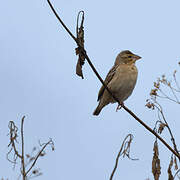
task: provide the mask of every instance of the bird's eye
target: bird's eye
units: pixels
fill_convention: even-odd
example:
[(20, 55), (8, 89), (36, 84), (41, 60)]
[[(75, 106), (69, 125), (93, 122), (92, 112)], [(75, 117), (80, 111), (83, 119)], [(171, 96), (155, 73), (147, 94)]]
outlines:
[(131, 54), (129, 57), (128, 55), (128, 58), (132, 58)]

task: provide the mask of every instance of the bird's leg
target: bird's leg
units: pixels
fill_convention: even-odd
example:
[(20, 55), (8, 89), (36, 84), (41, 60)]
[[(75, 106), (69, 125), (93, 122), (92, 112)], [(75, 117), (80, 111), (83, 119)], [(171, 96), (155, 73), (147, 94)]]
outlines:
[(116, 109), (116, 112), (121, 109), (124, 104), (125, 103), (122, 102), (118, 103), (118, 105)]

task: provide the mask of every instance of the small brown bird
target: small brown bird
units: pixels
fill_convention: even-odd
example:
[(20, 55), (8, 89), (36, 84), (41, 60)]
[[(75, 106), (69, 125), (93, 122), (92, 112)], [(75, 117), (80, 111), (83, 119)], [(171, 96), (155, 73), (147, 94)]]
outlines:
[[(119, 102), (123, 103), (127, 98), (131, 95), (136, 83), (138, 72), (138, 71), (135, 65), (136, 60), (140, 59), (141, 57), (137, 55), (134, 54), (128, 50), (125, 50), (118, 54), (115, 61), (114, 65), (109, 72), (106, 77), (104, 82), (114, 95), (118, 98)], [(116, 102), (113, 98), (104, 87), (103, 85), (99, 91), (98, 98), (99, 103), (93, 114), (94, 115), (99, 115), (103, 107), (104, 107), (110, 103), (114, 103)]]

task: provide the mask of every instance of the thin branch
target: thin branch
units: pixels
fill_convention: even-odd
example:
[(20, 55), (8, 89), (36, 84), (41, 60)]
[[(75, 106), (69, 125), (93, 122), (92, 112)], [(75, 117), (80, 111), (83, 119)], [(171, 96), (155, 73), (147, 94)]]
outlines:
[(174, 155), (178, 157), (179, 161), (180, 159), (180, 154), (175, 151), (175, 150), (170, 147), (172, 146), (169, 146), (163, 138), (162, 138), (154, 131), (142, 121), (137, 117), (134, 113), (124, 106), (123, 108), (130, 114), (142, 125), (149, 131), (154, 135), (168, 148)]
[(178, 170), (177, 171), (174, 176), (173, 179), (174, 180), (176, 176), (176, 174), (177, 176), (180, 171), (180, 169)]
[[(8, 147), (12, 146), (11, 147), (8, 153), (7, 152), (7, 157), (8, 161), (12, 162), (12, 163), (16, 164), (17, 157), (21, 158), (20, 159), (22, 158), (20, 154), (19, 154), (15, 144), (15, 141), (17, 141), (17, 137), (18, 137), (17, 133), (18, 129), (14, 123), (13, 121), (10, 121), (8, 126), (10, 131), (8, 135), (10, 136), (10, 144), (9, 142)], [(13, 149), (14, 151), (14, 157), (13, 161), (9, 159), (9, 155), (12, 151)]]
[(170, 87), (170, 88), (178, 104), (180, 104), (178, 97), (177, 98), (176, 94), (171, 86)]
[(61, 19), (56, 12), (54, 8), (49, 0), (47, 0), (48, 3), (56, 17), (59, 21), (69, 34), (74, 40), (77, 44), (78, 43), (77, 39), (75, 37), (67, 27)]
[[(36, 163), (36, 162), (41, 155), (44, 150), (46, 147), (46, 146), (50, 144), (53, 145), (53, 141), (51, 139), (46, 143), (44, 145), (37, 155), (33, 162), (31, 166), (27, 171), (25, 174), (27, 177), (28, 172), (29, 173)], [(52, 147), (52, 149), (53, 149), (53, 148)]]
[(23, 180), (27, 179), (26, 178), (25, 168), (24, 157), (24, 136), (23, 132), (24, 120), (25, 116), (23, 116), (21, 123), (21, 136), (22, 150), (21, 158), (22, 172)]
[(168, 86), (170, 89), (173, 95), (176, 100), (174, 101), (179, 104), (180, 104), (178, 97), (177, 97), (175, 92), (173, 92), (178, 90), (174, 90), (176, 89), (172, 87), (170, 82), (165, 85)]
[(158, 97), (163, 98), (169, 99), (171, 101), (177, 103), (179, 103), (179, 101), (175, 100), (168, 96), (159, 88), (159, 90), (164, 96), (165, 97), (157, 95)]
[(118, 104), (122, 106), (125, 110), (126, 111), (132, 116), (142, 125), (150, 132), (160, 140), (170, 151), (180, 159), (180, 154), (173, 150), (161, 137), (148, 126), (134, 114), (134, 113), (121, 103), (119, 101), (113, 94), (106, 85), (101, 77), (90, 60), (84, 48), (82, 47), (81, 46), (78, 41), (70, 31), (65, 25), (61, 19), (56, 12), (51, 3), (49, 0), (47, 0), (47, 1), (51, 8), (53, 12), (61, 24), (66, 30), (74, 40), (81, 49), (87, 61), (91, 67), (93, 71), (96, 75), (105, 88), (114, 99), (115, 100), (119, 103)]
[[(157, 82), (154, 83), (154, 87), (157, 88), (154, 90), (159, 91), (160, 91), (161, 94), (165, 96), (161, 96), (156, 93), (157, 94), (153, 94), (153, 95), (157, 95), (156, 96), (161, 98), (165, 98), (174, 102), (180, 104), (180, 102), (176, 94), (176, 92), (180, 92), (180, 90), (177, 89), (171, 86), (171, 82), (166, 79), (164, 75), (162, 75), (162, 79), (158, 78)], [(167, 87), (169, 88), (172, 93), (173, 97), (172, 98), (165, 93), (163, 91), (160, 87), (160, 84), (162, 84)], [(178, 81), (177, 83), (176, 76), (176, 69), (173, 74), (174, 81), (177, 88), (179, 88)], [(173, 99), (174, 98), (176, 99)]]
[[(13, 121), (10, 121), (8, 126), (10, 131), (8, 134), (10, 137), (10, 142), (8, 146), (10, 149), (8, 153), (7, 154), (7, 159), (14, 164), (14, 168), (17, 160), (18, 159), (20, 159), (21, 163), (20, 174), (18, 178), (19, 179), (22, 177), (23, 180), (27, 180), (27, 179), (39, 176), (42, 174), (38, 169), (31, 171), (32, 169), (35, 165), (38, 158), (45, 155), (45, 153), (43, 152), (47, 145), (50, 144), (53, 152), (54, 148), (54, 144), (51, 138), (48, 142), (41, 145), (42, 147), (38, 152), (35, 157), (33, 155), (32, 157), (32, 153), (36, 150), (36, 147), (33, 148), (31, 155), (30, 155), (28, 154), (27, 153), (25, 157), (24, 139), (24, 122), (25, 116), (23, 116), (21, 120), (21, 154), (19, 154), (16, 148), (15, 144), (19, 142), (17, 141), (18, 133), (17, 135), (18, 129)], [(13, 152), (14, 159), (12, 160), (9, 159), (9, 154), (11, 153)], [(30, 168), (29, 168), (26, 173), (27, 166), (30, 164), (31, 162), (31, 164)], [(30, 177), (27, 176), (30, 174), (28, 174), (30, 171), (31, 173)]]
[(78, 39), (79, 32), (78, 34), (79, 29), (78, 31), (79, 27), (79, 24), (78, 26), (79, 21), (79, 17), (82, 12), (82, 19), (80, 27), (82, 27), (84, 22), (84, 11), (81, 11), (78, 13), (77, 20), (76, 33)]
[[(130, 159), (133, 160), (137, 160), (139, 159), (134, 159), (130, 158), (129, 154), (130, 152), (130, 145), (132, 141), (133, 137), (133, 136), (132, 134), (128, 134), (123, 141), (123, 142), (119, 151), (118, 156), (117, 154), (115, 165), (111, 174), (110, 179), (111, 180), (112, 180), (118, 165), (119, 159), (119, 158), (123, 153), (123, 157), (126, 156)], [(129, 139), (127, 142), (128, 137)], [(126, 145), (127, 143), (127, 147)], [(123, 149), (124, 147), (124, 151)]]
[(115, 172), (117, 168), (120, 155), (121, 155), (122, 150), (124, 146), (124, 144), (126, 140), (129, 136), (130, 135), (126, 136), (126, 137), (123, 142), (121, 146), (120, 150), (116, 158), (115, 166), (114, 167), (110, 177), (110, 180), (112, 180)]
[(179, 90), (175, 89), (177, 92), (180, 92), (180, 87), (178, 81), (177, 83), (176, 74), (176, 70), (173, 74), (174, 80), (176, 84), (176, 86), (178, 89)]
[(167, 128), (171, 137), (171, 140), (173, 144), (174, 148), (174, 150), (178, 153), (180, 152), (177, 150), (177, 146), (175, 142), (175, 139), (170, 128), (168, 123), (167, 122), (163, 112), (162, 107), (157, 101), (153, 102), (156, 103), (154, 105), (158, 110), (158, 112), (160, 112), (164, 122), (165, 122)]
[(74, 40), (77, 44), (79, 48), (80, 47), (82, 52), (86, 59), (93, 71), (96, 75), (100, 81), (106, 89), (114, 99), (115, 100), (121, 105), (123, 104), (119, 102), (118, 98), (115, 97), (106, 85), (101, 77), (95, 68), (88, 56), (85, 49), (84, 49), (78, 41), (70, 31), (61, 19), (56, 12), (54, 8), (49, 0), (47, 0), (47, 1), (51, 8), (53, 12), (61, 24), (66, 30)]

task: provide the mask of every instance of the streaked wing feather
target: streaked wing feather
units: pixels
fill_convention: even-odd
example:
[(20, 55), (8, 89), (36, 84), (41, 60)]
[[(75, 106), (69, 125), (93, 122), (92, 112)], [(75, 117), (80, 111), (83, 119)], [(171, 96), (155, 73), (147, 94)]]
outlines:
[[(108, 73), (104, 81), (104, 82), (107, 86), (112, 79), (115, 73), (118, 66), (118, 65), (114, 66), (113, 66)], [(97, 102), (98, 101), (101, 99), (101, 98), (105, 90), (105, 86), (104, 88), (103, 84), (99, 91), (98, 96)]]

